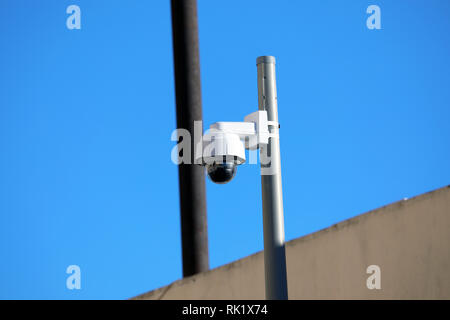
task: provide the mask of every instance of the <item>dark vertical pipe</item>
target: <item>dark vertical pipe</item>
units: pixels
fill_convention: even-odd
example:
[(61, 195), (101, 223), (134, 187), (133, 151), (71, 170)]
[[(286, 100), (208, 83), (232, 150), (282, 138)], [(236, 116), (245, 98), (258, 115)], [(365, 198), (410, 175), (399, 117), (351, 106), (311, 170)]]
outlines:
[(197, 12), (197, 0), (171, 0), (172, 25), (176, 99), (177, 127), (189, 130), (191, 136), (192, 164), (179, 164), (179, 183), (182, 243), (183, 275), (184, 277), (208, 270), (209, 266), (206, 207), (205, 192), (205, 175), (203, 166), (193, 164), (194, 122), (202, 120), (202, 112), (199, 55)]

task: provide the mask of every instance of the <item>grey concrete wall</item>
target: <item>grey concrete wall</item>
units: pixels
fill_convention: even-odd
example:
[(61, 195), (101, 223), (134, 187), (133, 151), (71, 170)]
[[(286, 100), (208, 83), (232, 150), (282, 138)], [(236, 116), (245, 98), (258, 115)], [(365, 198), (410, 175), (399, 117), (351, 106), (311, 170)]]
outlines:
[[(286, 244), (289, 299), (450, 299), (450, 186), (413, 198), (395, 203), (342, 222), (320, 231), (291, 241)], [(135, 299), (264, 299), (264, 276), (263, 251), (201, 274), (177, 281), (165, 287), (140, 295)], [(367, 279), (370, 275), (365, 272), (368, 265), (378, 265), (381, 270), (381, 289), (368, 290), (366, 283)]]

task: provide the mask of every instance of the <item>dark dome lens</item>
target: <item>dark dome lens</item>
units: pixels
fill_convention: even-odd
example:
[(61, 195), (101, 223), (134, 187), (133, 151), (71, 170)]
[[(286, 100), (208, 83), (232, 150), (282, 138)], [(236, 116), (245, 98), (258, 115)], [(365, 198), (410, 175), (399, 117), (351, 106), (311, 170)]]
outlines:
[(207, 166), (207, 173), (211, 181), (215, 183), (223, 184), (228, 182), (232, 180), (236, 173), (237, 169), (236, 165), (232, 163), (223, 163), (219, 164), (215, 163)]

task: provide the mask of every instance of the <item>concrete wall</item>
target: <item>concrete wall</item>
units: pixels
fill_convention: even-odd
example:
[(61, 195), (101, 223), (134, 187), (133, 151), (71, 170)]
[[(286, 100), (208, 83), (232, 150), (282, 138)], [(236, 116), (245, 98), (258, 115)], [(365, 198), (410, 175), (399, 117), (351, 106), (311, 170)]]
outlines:
[[(337, 224), (315, 233), (288, 242), (286, 246), (289, 299), (450, 299), (450, 186), (386, 206)], [(263, 252), (258, 253), (204, 273), (177, 281), (167, 286), (136, 297), (136, 299), (264, 299), (264, 275)], [(365, 272), (368, 265), (378, 265), (381, 270), (381, 289), (368, 290), (366, 283), (367, 279), (370, 275)]]

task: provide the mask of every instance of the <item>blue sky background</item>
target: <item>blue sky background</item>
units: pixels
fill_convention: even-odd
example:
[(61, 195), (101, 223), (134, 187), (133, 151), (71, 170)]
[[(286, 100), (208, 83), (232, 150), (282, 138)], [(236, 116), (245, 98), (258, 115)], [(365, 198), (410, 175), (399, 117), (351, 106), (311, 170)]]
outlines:
[[(170, 11), (170, 1), (81, 0), (51, 1), (0, 0), (0, 298), (64, 299), (127, 298), (170, 283), (182, 277), (177, 168), (169, 159), (173, 145), (170, 136), (175, 127), (175, 108)], [(286, 237), (290, 240), (383, 205), (447, 185), (450, 181), (450, 18), (450, 1), (379, 1), (216, 1), (198, 0), (204, 119), (206, 126), (215, 121), (238, 121), (257, 109), (256, 56), (276, 55)], [(210, 265), (214, 268), (263, 249), (260, 179), (257, 165), (243, 165), (234, 180), (226, 186), (207, 182)], [(66, 267), (72, 264), (80, 265), (82, 275), (82, 290), (66, 290)], [(72, 4), (80, 5), (82, 15), (81, 30), (68, 30), (66, 8)], [(368, 30), (366, 8), (371, 4), (380, 5), (382, 30)]]

